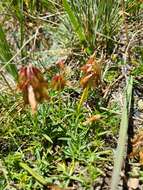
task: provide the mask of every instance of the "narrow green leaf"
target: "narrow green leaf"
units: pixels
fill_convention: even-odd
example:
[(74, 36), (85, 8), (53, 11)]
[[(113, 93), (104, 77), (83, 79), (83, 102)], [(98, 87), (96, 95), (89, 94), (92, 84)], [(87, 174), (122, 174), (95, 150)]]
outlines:
[[(0, 59), (1, 61), (6, 63), (7, 62), (12, 58), (12, 54), (10, 48), (10, 47), (6, 39), (6, 37), (2, 27), (2, 25), (0, 25)], [(6, 70), (7, 70), (9, 74), (11, 74), (14, 78), (16, 81), (18, 78), (18, 72), (16, 66), (13, 64), (10, 64), (6, 65)]]
[(71, 8), (67, 0), (63, 0), (63, 5), (68, 15), (70, 20), (73, 27), (73, 28), (77, 34), (81, 42), (85, 42), (86, 40), (86, 39), (83, 28), (82, 28), (75, 15), (74, 14), (74, 13)]
[(43, 137), (48, 141), (53, 144), (53, 142), (51, 138), (47, 135), (45, 134), (43, 134)]
[(114, 162), (114, 166), (113, 170), (111, 186), (111, 190), (116, 190), (118, 189), (118, 185), (120, 180), (120, 174), (123, 162), (126, 155), (126, 145), (128, 137), (127, 138), (128, 123), (128, 119), (130, 111), (131, 101), (132, 95), (132, 91), (133, 79), (131, 76), (128, 80), (128, 81), (125, 94), (124, 106), (123, 109), (122, 114), (120, 127), (119, 136), (117, 149)]
[(41, 176), (28, 166), (27, 164), (20, 162), (19, 165), (31, 175), (33, 176), (31, 177), (33, 177), (41, 184), (45, 186), (48, 185), (48, 182)]

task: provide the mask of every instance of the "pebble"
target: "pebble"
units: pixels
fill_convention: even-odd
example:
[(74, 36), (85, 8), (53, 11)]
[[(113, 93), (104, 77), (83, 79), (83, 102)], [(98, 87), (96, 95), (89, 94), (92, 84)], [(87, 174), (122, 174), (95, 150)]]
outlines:
[(138, 109), (139, 111), (143, 111), (143, 100), (141, 99), (140, 99), (137, 104), (138, 105)]

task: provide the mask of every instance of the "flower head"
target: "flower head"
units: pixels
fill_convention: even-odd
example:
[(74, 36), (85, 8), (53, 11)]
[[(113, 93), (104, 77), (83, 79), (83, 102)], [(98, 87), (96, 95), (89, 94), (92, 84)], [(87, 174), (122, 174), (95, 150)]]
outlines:
[(81, 67), (82, 73), (83, 71), (84, 76), (81, 78), (80, 83), (83, 88), (87, 87), (88, 84), (90, 88), (91, 87), (95, 88), (99, 82), (101, 77), (101, 67), (100, 63), (96, 61), (95, 55), (94, 55), (90, 57), (85, 65)]
[(56, 75), (52, 78), (51, 85), (53, 89), (59, 91), (63, 90), (66, 84), (66, 82), (63, 76), (63, 75), (58, 74)]
[(34, 113), (34, 109), (35, 111), (37, 107), (37, 103), (49, 98), (47, 88), (48, 90), (48, 85), (44, 78), (43, 77), (41, 71), (37, 68), (31, 65), (28, 66), (24, 66), (20, 69), (19, 73), (18, 88), (19, 89), (22, 91), (25, 104), (30, 104), (33, 111)]

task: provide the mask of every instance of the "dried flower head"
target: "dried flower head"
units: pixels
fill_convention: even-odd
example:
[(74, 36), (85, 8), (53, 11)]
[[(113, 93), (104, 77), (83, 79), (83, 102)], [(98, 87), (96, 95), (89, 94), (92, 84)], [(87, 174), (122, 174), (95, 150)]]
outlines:
[(98, 84), (99, 84), (101, 76), (101, 62), (97, 62), (96, 57), (95, 59), (95, 55), (92, 55), (88, 60), (86, 64), (85, 65), (81, 67), (81, 71), (82, 70), (84, 74), (83, 78), (81, 78), (80, 83), (83, 88), (87, 87), (87, 86), (95, 88), (97, 85)]
[(143, 131), (141, 130), (139, 130), (137, 134), (136, 134), (132, 140), (132, 151), (129, 156), (131, 158), (133, 158), (138, 157), (141, 165), (143, 165)]
[(27, 66), (24, 66), (20, 69), (19, 73), (18, 88), (19, 89), (22, 91), (25, 104), (30, 104), (33, 112), (35, 112), (37, 108), (37, 103), (49, 98), (47, 88), (48, 90), (48, 85), (43, 76), (40, 70), (37, 68), (31, 65)]
[(58, 74), (56, 75), (52, 78), (51, 85), (51, 87), (55, 90), (59, 91), (63, 90), (66, 84), (66, 82), (63, 76), (63, 75)]

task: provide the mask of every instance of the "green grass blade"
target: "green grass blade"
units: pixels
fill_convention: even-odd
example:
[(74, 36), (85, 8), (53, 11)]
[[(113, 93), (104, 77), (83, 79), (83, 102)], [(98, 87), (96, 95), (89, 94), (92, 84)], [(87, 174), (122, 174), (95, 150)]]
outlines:
[(33, 176), (31, 177), (33, 177), (41, 184), (45, 186), (49, 184), (48, 183), (45, 179), (32, 169), (26, 164), (21, 162), (22, 163), (19, 163), (20, 166), (30, 174)]
[[(1, 25), (0, 26), (0, 60), (3, 62), (7, 62), (11, 59), (12, 55), (9, 44), (8, 43), (6, 39), (6, 38), (5, 34)], [(16, 81), (18, 77), (18, 72), (16, 66), (12, 64), (8, 64), (6, 67), (6, 69), (10, 75), (11, 74), (14, 78)]]
[(71, 22), (73, 28), (77, 34), (81, 42), (85, 42), (86, 41), (86, 37), (85, 36), (84, 31), (77, 19), (68, 2), (67, 0), (63, 0), (63, 4), (64, 8), (66, 11), (68, 15)]
[[(19, 0), (19, 1), (12, 2), (11, 11), (14, 17), (15, 16), (16, 16), (20, 26), (20, 41), (19, 39), (20, 43), (19, 42), (20, 46), (21, 47), (22, 47), (24, 42), (25, 32), (25, 26), (24, 21), (25, 23), (24, 18), (25, 20), (23, 11), (24, 7), (24, 2), (23, 0)], [(22, 49), (21, 52), (21, 57), (24, 57), (24, 49)]]
[(133, 79), (131, 76), (128, 80), (128, 82), (126, 90), (124, 105), (122, 113), (120, 128), (118, 143), (117, 149), (114, 162), (114, 166), (113, 170), (111, 186), (111, 190), (115, 190), (119, 189), (117, 188), (119, 183), (120, 178), (120, 174), (123, 162), (126, 155), (125, 156), (126, 149), (127, 137), (128, 123), (128, 119), (130, 111), (131, 101), (132, 95), (132, 91)]

